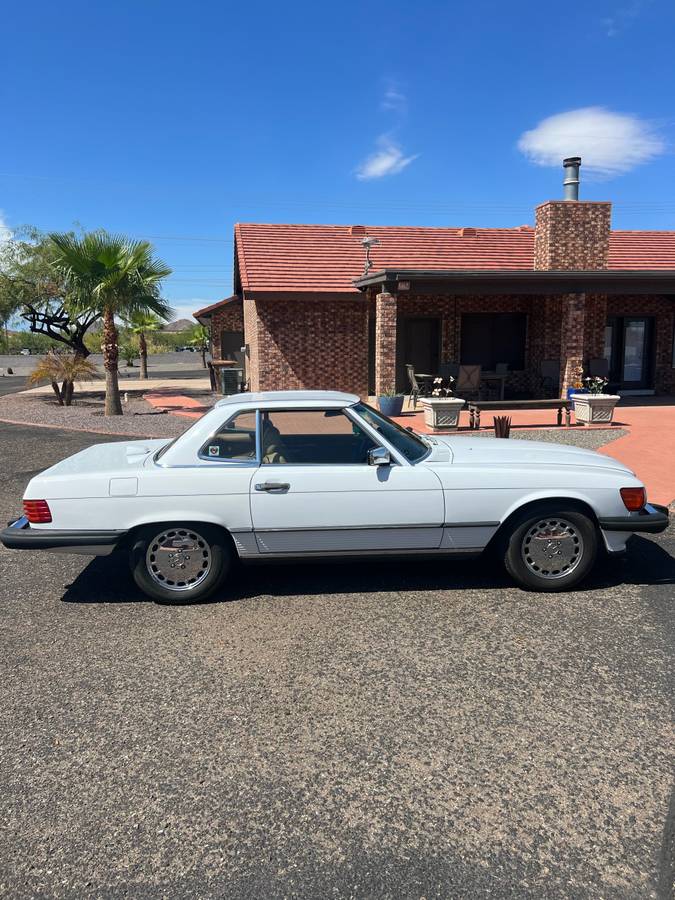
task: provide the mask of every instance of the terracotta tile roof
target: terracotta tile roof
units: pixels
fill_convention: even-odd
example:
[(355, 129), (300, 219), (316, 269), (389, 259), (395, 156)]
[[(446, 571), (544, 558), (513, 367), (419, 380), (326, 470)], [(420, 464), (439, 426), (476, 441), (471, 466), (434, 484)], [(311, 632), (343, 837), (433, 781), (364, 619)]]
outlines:
[[(364, 234), (381, 239), (381, 244), (372, 248), (373, 272), (383, 268), (424, 269), (524, 270), (533, 268), (534, 230), (530, 225), (511, 228), (447, 228), (266, 224), (239, 223), (235, 227), (235, 240), (242, 289), (246, 292), (328, 292), (335, 293), (356, 292), (353, 282), (364, 270), (365, 252), (360, 242)], [(609, 269), (675, 269), (675, 232), (643, 231), (613, 231), (610, 240)]]
[(613, 231), (610, 236), (609, 263), (608, 268), (613, 270), (634, 269), (675, 269), (675, 231)]
[(201, 316), (207, 315), (224, 305), (233, 301), (240, 299), (237, 295), (232, 295), (230, 297), (217, 301), (210, 305), (196, 311), (192, 314), (195, 319)]

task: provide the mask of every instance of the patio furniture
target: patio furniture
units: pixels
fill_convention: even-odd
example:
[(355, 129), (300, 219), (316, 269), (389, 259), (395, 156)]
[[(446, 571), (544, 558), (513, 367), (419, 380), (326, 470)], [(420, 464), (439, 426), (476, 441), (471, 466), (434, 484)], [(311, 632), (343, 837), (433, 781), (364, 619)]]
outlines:
[(410, 387), (410, 399), (414, 409), (417, 405), (417, 398), (421, 395), (422, 391), (412, 364), (407, 364), (405, 365)]
[(605, 358), (594, 358), (589, 360), (588, 370), (589, 376), (594, 377), (608, 378), (609, 374), (609, 361)]
[(481, 412), (485, 410), (508, 410), (531, 409), (557, 409), (557, 425), (562, 426), (563, 411), (565, 415), (565, 426), (570, 427), (570, 412), (573, 405), (571, 401), (560, 399), (543, 399), (539, 400), (479, 401), (469, 401), (468, 406), (471, 429), (479, 429)]
[(487, 384), (489, 390), (494, 384), (494, 388), (498, 394), (500, 400), (504, 400), (505, 383), (509, 373), (491, 372), (482, 371), (481, 374), (481, 382)]
[(495, 367), (495, 373), (499, 375), (507, 375), (509, 371), (509, 367), (508, 363), (502, 363), (497, 363)]
[(541, 361), (540, 368), (540, 389), (543, 394), (553, 397), (558, 393), (560, 377), (560, 360), (550, 359)]
[(469, 399), (472, 395), (478, 398), (480, 397), (481, 378), (481, 365), (460, 365), (455, 389), (455, 393), (459, 396), (465, 399)]
[(451, 362), (440, 363), (438, 375), (446, 381), (450, 378), (457, 380), (459, 372), (459, 364)]

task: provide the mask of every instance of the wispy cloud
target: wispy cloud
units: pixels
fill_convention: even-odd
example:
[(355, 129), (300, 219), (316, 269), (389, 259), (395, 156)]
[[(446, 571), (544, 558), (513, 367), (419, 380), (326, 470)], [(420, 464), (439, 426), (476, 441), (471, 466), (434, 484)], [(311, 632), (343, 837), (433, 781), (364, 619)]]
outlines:
[(12, 231), (8, 226), (6, 222), (5, 216), (2, 210), (0, 210), (0, 241), (5, 241), (9, 240), (12, 236)]
[(389, 82), (385, 90), (380, 106), (382, 110), (389, 112), (394, 112), (402, 116), (407, 112), (407, 98), (405, 94), (395, 82)]
[(651, 0), (633, 0), (633, 2), (618, 7), (612, 15), (605, 17), (600, 20), (603, 27), (608, 37), (615, 37), (631, 25), (651, 2)]
[(518, 141), (518, 148), (534, 163), (541, 166), (559, 165), (563, 157), (576, 155), (582, 156), (584, 169), (604, 178), (620, 175), (664, 153), (667, 147), (654, 124), (635, 115), (617, 113), (602, 107), (586, 107), (554, 115), (542, 120), (534, 129), (525, 132)]
[(386, 82), (380, 105), (380, 110), (395, 118), (395, 129), (390, 128), (376, 138), (374, 151), (363, 160), (359, 164), (354, 171), (357, 179), (362, 180), (371, 180), (398, 174), (418, 158), (419, 154), (406, 154), (400, 143), (394, 136), (394, 130), (401, 125), (406, 116), (408, 107), (407, 97), (398, 83), (390, 79)]
[(397, 174), (418, 158), (419, 154), (405, 155), (401, 147), (388, 135), (384, 134), (378, 137), (376, 142), (377, 148), (373, 153), (360, 163), (356, 170), (356, 177), (360, 180), (369, 180)]

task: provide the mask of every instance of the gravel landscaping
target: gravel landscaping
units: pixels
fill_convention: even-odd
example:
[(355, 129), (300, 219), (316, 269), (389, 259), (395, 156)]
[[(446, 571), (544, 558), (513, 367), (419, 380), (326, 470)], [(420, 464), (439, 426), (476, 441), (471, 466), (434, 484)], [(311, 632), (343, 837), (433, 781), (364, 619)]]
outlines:
[[(0, 398), (0, 419), (35, 425), (46, 425), (68, 429), (144, 437), (174, 437), (184, 432), (195, 419), (164, 412), (153, 407), (143, 399), (130, 395), (128, 402), (124, 403), (124, 416), (106, 418), (103, 413), (103, 392), (77, 394), (72, 407), (59, 407), (51, 395), (16, 393)], [(608, 429), (573, 428), (516, 429), (511, 432), (511, 439), (543, 441), (578, 446), (586, 449), (595, 450), (627, 434), (626, 430), (619, 427)], [(211, 407), (220, 397), (208, 391), (199, 392), (191, 391), (189, 395), (205, 407)], [(494, 440), (493, 431), (461, 431), (454, 434), (468, 438), (477, 437)]]
[[(20, 393), (6, 396), (0, 399), (0, 419), (36, 425), (45, 425), (63, 428), (113, 434), (125, 434), (142, 437), (174, 437), (182, 433), (193, 423), (193, 419), (162, 412), (154, 408), (144, 400), (130, 395), (128, 402), (123, 404), (124, 416), (104, 417), (103, 393), (78, 394), (72, 407), (60, 407), (52, 396)], [(214, 395), (209, 393), (197, 398), (206, 405), (214, 402)]]

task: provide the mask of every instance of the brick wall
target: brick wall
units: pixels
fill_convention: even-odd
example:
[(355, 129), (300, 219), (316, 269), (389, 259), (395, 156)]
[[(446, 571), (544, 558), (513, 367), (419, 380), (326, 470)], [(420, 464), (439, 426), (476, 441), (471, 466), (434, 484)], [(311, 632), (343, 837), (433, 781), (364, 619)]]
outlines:
[(214, 359), (221, 359), (221, 331), (244, 331), (243, 312), (243, 305), (241, 300), (234, 300), (213, 312), (211, 319), (211, 341), (212, 355)]
[(396, 387), (397, 317), (397, 298), (387, 293), (379, 293), (375, 299), (375, 392), (376, 396), (393, 392)]
[(534, 269), (567, 270), (606, 269), (611, 223), (611, 204), (602, 202), (560, 201), (549, 201), (536, 208)]
[(368, 392), (368, 306), (365, 296), (354, 300), (248, 300), (244, 302), (245, 341), (249, 346), (251, 390), (306, 389), (329, 389), (349, 391), (366, 397)]

